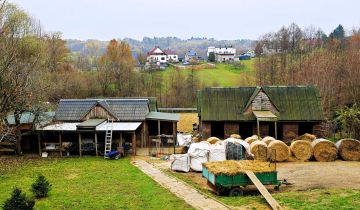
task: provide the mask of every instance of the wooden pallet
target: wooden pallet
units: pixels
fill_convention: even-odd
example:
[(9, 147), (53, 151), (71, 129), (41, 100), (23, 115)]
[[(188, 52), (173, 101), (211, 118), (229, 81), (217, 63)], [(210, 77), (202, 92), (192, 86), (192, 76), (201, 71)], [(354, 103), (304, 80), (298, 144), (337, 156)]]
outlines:
[(246, 173), (247, 175), (260, 192), (262, 195), (266, 200), (271, 207), (272, 209), (277, 210), (281, 210), (282, 208), (278, 203), (271, 195), (269, 192), (252, 171), (246, 171)]

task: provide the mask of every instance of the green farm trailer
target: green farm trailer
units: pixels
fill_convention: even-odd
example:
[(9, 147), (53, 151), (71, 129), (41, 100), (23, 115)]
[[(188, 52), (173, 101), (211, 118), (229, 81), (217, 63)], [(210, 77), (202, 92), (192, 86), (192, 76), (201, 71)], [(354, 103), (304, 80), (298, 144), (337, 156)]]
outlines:
[[(243, 193), (242, 187), (243, 188), (250, 185), (254, 185), (246, 173), (240, 173), (233, 175), (216, 175), (212, 173), (203, 165), (202, 176), (207, 179), (209, 186), (219, 195), (229, 194), (231, 196), (241, 196)], [(285, 180), (281, 181), (277, 179), (277, 171), (273, 172), (259, 173), (255, 173), (255, 175), (258, 179), (263, 185), (272, 185), (277, 192), (282, 184), (290, 184)]]

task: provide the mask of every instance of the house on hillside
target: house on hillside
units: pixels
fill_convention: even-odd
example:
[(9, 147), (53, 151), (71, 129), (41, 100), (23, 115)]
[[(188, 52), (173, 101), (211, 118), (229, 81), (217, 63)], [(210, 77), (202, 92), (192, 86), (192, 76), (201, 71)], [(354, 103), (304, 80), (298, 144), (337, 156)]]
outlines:
[(233, 62), (235, 58), (236, 53), (236, 49), (231, 46), (220, 47), (216, 47), (210, 46), (212, 47), (208, 47), (207, 54), (208, 58), (210, 54), (210, 53), (214, 53), (215, 57), (215, 61), (218, 62)]
[(198, 92), (198, 113), (202, 138), (205, 139), (211, 136), (216, 136), (220, 138), (228, 138), (231, 134), (238, 133), (244, 138), (256, 134), (262, 137), (271, 136), (283, 140), (287, 143), (297, 136), (306, 133), (312, 133), (320, 137), (322, 136), (321, 129), (321, 123), (324, 119), (319, 92), (317, 88), (309, 86), (265, 86), (263, 87), (245, 87), (223, 88), (206, 88)]
[(147, 61), (150, 63), (159, 63), (159, 64), (163, 63), (167, 63), (178, 62), (179, 60), (178, 55), (173, 51), (169, 49), (165, 50), (163, 50), (158, 46), (155, 47), (147, 53)]
[[(33, 152), (37, 152), (41, 155), (44, 152), (59, 154), (61, 156), (65, 154), (74, 155), (103, 155), (105, 151), (105, 140), (107, 136), (111, 136), (111, 150), (128, 150), (132, 155), (141, 154), (149, 154), (152, 148), (155, 148), (155, 141), (160, 141), (160, 136), (167, 141), (161, 141), (162, 147), (173, 148), (176, 141), (177, 124), (179, 114), (158, 112), (156, 98), (113, 98), (111, 99), (64, 99), (60, 100), (58, 107), (52, 118), (45, 123), (37, 125), (35, 129), (37, 136), (27, 139), (27, 144), (31, 146)], [(29, 127), (28, 130), (33, 129)]]

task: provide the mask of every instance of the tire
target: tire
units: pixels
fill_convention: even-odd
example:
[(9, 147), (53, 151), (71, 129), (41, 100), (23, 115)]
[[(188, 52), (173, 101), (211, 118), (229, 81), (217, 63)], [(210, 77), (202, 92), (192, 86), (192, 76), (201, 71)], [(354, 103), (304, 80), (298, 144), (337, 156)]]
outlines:
[(238, 197), (243, 195), (243, 190), (241, 188), (237, 187), (232, 189), (231, 188), (229, 195), (234, 197)]
[(122, 156), (120, 155), (116, 155), (115, 158), (117, 160)]
[(281, 190), (280, 189), (280, 186), (276, 185), (275, 187), (274, 185), (274, 190), (277, 191)]

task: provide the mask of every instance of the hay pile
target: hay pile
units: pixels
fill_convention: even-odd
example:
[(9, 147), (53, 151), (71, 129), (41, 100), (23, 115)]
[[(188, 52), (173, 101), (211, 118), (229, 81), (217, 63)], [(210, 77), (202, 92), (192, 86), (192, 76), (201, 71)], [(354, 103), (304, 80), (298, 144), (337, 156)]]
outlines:
[(256, 140), (250, 144), (250, 151), (254, 156), (254, 160), (265, 161), (267, 160), (267, 144), (262, 141)]
[(177, 123), (177, 130), (178, 132), (191, 133), (193, 132), (193, 126), (192, 126), (194, 123), (199, 124), (199, 121), (197, 113), (180, 113), (180, 118), (178, 122)]
[(175, 153), (178, 154), (185, 154), (187, 152), (187, 148), (183, 146), (179, 147), (176, 147), (175, 149)]
[(241, 136), (238, 134), (232, 134), (231, 133), (230, 138), (241, 139)]
[(312, 155), (312, 147), (310, 142), (306, 140), (297, 140), (292, 142), (290, 148), (291, 152), (296, 159), (299, 160), (305, 161), (310, 159)]
[(262, 140), (265, 144), (266, 143), (267, 146), (268, 144), (269, 146), (270, 142), (277, 140), (276, 139), (270, 136), (267, 136), (262, 139)]
[(278, 140), (274, 140), (276, 141), (271, 141), (268, 146), (268, 156), (272, 161), (276, 161), (279, 162), (284, 161), (288, 159), (290, 155), (290, 150), (288, 146), (283, 142)]
[(198, 137), (194, 137), (192, 138), (193, 142), (197, 143), (201, 141), (200, 140)]
[(246, 142), (249, 144), (250, 144), (255, 141), (259, 139), (257, 135), (253, 135), (253, 136), (246, 138), (245, 141)]
[(301, 140), (305, 140), (311, 142), (315, 140), (316, 140), (317, 137), (315, 135), (307, 133), (306, 133), (302, 135), (300, 136), (299, 136), (292, 141)]
[(316, 160), (322, 162), (324, 162), (335, 161), (337, 157), (337, 151), (336, 147), (334, 143), (328, 140), (324, 139), (316, 139), (311, 143), (313, 150), (313, 154)]
[(204, 163), (203, 166), (207, 168), (210, 172), (216, 175), (221, 175), (219, 174), (228, 175), (233, 175), (241, 173), (245, 173), (245, 171), (253, 171), (254, 173), (269, 172), (275, 171), (275, 165), (264, 162), (253, 160), (243, 160), (239, 161), (229, 160), (225, 160), (227, 161), (210, 162)]
[(342, 139), (335, 144), (339, 154), (343, 160), (350, 161), (360, 161), (360, 141), (353, 139)]
[(216, 137), (211, 137), (207, 139), (207, 142), (211, 144), (214, 144), (218, 142), (219, 140), (220, 142), (220, 139)]

